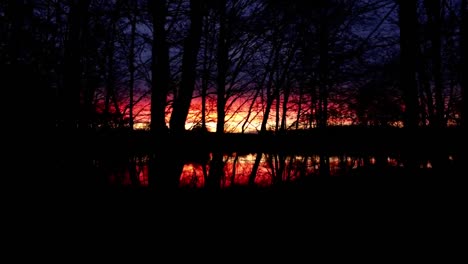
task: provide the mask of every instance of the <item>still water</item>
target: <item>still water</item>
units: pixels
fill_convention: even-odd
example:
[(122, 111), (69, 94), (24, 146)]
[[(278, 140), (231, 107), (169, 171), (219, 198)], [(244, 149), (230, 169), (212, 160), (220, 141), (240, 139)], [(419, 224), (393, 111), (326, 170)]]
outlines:
[[(321, 163), (319, 155), (296, 155), (262, 154), (254, 173), (256, 159), (258, 154), (242, 154), (232, 153), (223, 155), (223, 173), (220, 186), (225, 188), (235, 185), (247, 185), (252, 174), (256, 174), (254, 183), (258, 186), (268, 186), (276, 182), (290, 182), (317, 176), (324, 172), (320, 170)], [(372, 156), (361, 157), (341, 155), (327, 157), (329, 169), (327, 173), (332, 177), (337, 176), (360, 175), (372, 172), (378, 165), (386, 171), (394, 171), (404, 166), (399, 158), (389, 156), (377, 158)], [(133, 170), (140, 186), (148, 186), (149, 156), (137, 156), (130, 160), (95, 161), (95, 165), (106, 182), (111, 185), (133, 185), (129, 171)], [(212, 159), (212, 154), (206, 162), (189, 161), (184, 164), (180, 178), (180, 187), (193, 187), (198, 188), (203, 187), (210, 171), (210, 163)], [(430, 161), (423, 160), (419, 162), (419, 169), (430, 170), (432, 166)]]

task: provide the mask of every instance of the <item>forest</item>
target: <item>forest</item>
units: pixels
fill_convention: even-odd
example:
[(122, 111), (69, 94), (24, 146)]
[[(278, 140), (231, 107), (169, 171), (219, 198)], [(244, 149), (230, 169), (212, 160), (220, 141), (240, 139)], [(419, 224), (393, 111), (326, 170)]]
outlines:
[(24, 93), (32, 97), (31, 112), (24, 116), (40, 119), (36, 128), (49, 136), (45, 144), (54, 154), (41, 162), (49, 171), (53, 180), (65, 186), (117, 187), (156, 190), (171, 190), (182, 188), (224, 189), (237, 186), (318, 186), (328, 177), (372, 181), (378, 178), (454, 177), (462, 173), (463, 139), (467, 116), (466, 90), (468, 86), (468, 0), (462, 0), (153, 0), (6, 0), (0, 2), (0, 66), (6, 90), (14, 90), (17, 99)]

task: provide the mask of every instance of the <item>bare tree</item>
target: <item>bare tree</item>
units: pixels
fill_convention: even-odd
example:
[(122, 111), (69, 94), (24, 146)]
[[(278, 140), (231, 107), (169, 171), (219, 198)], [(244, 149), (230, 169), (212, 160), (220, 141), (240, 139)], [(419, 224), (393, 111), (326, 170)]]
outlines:
[(204, 2), (202, 1), (190, 0), (190, 28), (187, 36), (184, 42), (184, 47), (182, 63), (182, 74), (179, 93), (177, 97), (174, 100), (173, 110), (170, 121), (170, 130), (176, 133), (182, 133), (185, 129), (185, 124), (189, 110), (195, 86), (196, 74), (197, 57), (199, 50), (202, 30), (204, 6)]
[(151, 130), (155, 132), (165, 131), (167, 128), (165, 119), (166, 117), (166, 112), (165, 112), (167, 96), (169, 90), (170, 76), (169, 53), (169, 46), (167, 42), (167, 33), (165, 27), (166, 24), (167, 8), (165, 0), (158, 0), (154, 1), (150, 1), (150, 7), (153, 19), (153, 35), (154, 33), (152, 51), (152, 82), (151, 105)]
[(134, 128), (134, 106), (135, 72), (135, 49), (137, 17), (137, 0), (130, 0), (130, 8), (131, 12), (129, 13), (129, 17), (131, 29), (130, 36), (130, 43), (128, 59), (129, 71), (130, 76), (128, 86), (129, 84), (129, 126), (132, 131)]
[(399, 13), (400, 35), (401, 69), (401, 81), (400, 85), (404, 95), (405, 107), (405, 116), (404, 121), (405, 127), (412, 128), (416, 128), (418, 125), (418, 98), (415, 71), (416, 73), (417, 35), (417, 0), (399, 0)]
[(446, 126), (446, 120), (444, 116), (445, 110), (444, 96), (443, 95), (444, 83), (442, 73), (442, 61), (441, 46), (442, 14), (442, 6), (440, 0), (435, 0), (431, 1), (427, 0), (424, 3), (426, 8), (429, 26), (429, 30), (431, 45), (432, 73), (434, 79), (435, 93), (435, 108), (436, 112), (435, 119), (435, 124), (432, 124), (436, 127), (442, 127)]
[(468, 102), (467, 98), (468, 80), (468, 0), (462, 0), (461, 8), (462, 16), (462, 26), (461, 24), (462, 39), (460, 47), (461, 49), (461, 56), (462, 64), (461, 62), (462, 75), (461, 73), (462, 79), (462, 114), (461, 112), (462, 118), (462, 127), (466, 128), (468, 123), (467, 118), (468, 120)]
[(84, 41), (83, 35), (86, 29), (88, 20), (88, 11), (91, 1), (89, 0), (79, 1), (75, 0), (71, 3), (68, 20), (69, 28), (65, 43), (64, 66), (63, 86), (61, 90), (62, 99), (61, 99), (62, 119), (66, 128), (76, 128), (80, 120), (80, 110), (81, 106), (80, 99), (82, 88), (81, 83), (81, 75), (83, 71), (81, 60), (83, 55)]

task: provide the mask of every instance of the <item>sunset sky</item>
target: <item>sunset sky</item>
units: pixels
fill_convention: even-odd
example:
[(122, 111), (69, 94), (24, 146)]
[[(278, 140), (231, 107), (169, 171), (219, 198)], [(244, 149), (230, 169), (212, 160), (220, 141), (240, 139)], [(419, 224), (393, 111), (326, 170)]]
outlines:
[[(253, 96), (247, 96), (229, 100), (226, 109), (225, 132), (237, 132), (254, 133), (259, 131), (264, 116), (265, 102), (261, 98), (257, 98), (252, 107), (252, 110), (249, 115), (249, 110), (252, 104)], [(330, 111), (331, 115), (329, 121), (330, 125), (352, 125), (356, 115), (346, 104), (330, 103)], [(149, 98), (145, 98), (136, 104), (134, 109), (135, 117), (134, 129), (148, 129), (150, 118), (150, 102)], [(185, 128), (188, 130), (201, 125), (201, 97), (196, 97), (192, 100)], [(216, 106), (216, 96), (210, 96), (207, 99), (206, 113), (207, 111), (206, 124), (208, 131), (215, 132), (217, 119)], [(294, 126), (297, 119), (297, 103), (298, 99), (291, 95), (287, 108), (286, 123), (286, 127)], [(307, 119), (310, 114), (310, 107), (304, 104), (301, 107), (301, 120), (299, 128), (303, 128), (308, 123)], [(276, 125), (276, 103), (274, 103), (269, 115), (267, 129), (274, 129)], [(171, 105), (168, 105), (166, 112), (166, 123), (169, 123), (171, 111)], [(280, 123), (283, 110), (283, 96), (280, 103)], [(244, 126), (244, 131), (241, 130)], [(123, 111), (124, 107), (120, 110)]]

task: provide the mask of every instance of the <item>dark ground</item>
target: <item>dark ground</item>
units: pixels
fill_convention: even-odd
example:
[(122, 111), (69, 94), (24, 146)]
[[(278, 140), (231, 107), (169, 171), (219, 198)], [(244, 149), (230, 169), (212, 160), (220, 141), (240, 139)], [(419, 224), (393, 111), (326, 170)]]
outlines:
[[(10, 201), (15, 210), (11, 215), (20, 229), (8, 227), (23, 249), (30, 243), (49, 259), (97, 260), (99, 255), (105, 261), (131, 254), (129, 261), (136, 262), (140, 257), (165, 260), (169, 259), (218, 262), (296, 262), (330, 260), (361, 261), (400, 261), (404, 259), (440, 261), (456, 260), (463, 248), (466, 203), (464, 186), (458, 177), (428, 177), (423, 179), (395, 177), (391, 178), (335, 178), (319, 179), (313, 182), (263, 189), (234, 188), (215, 191), (182, 189), (171, 192), (154, 192), (147, 189), (92, 189), (59, 189), (43, 192), (41, 196), (34, 196), (32, 191), (26, 196), (11, 196)], [(26, 201), (25, 206), (17, 201)]]
[[(415, 260), (427, 259), (449, 261), (462, 249), (466, 219), (466, 185), (463, 180), (465, 170), (460, 162), (457, 167), (415, 177), (404, 173), (395, 174), (391, 177), (350, 177), (314, 178), (307, 181), (267, 188), (253, 188), (239, 187), (220, 190), (188, 189), (156, 192), (148, 189), (63, 186), (59, 181), (47, 186), (33, 184), (13, 191), (4, 185), (4, 209), (4, 218), (14, 220), (12, 225), (4, 225), (24, 247), (24, 241), (30, 241), (37, 248), (45, 247), (55, 255), (60, 252), (73, 259), (90, 253), (89, 248), (99, 251), (110, 245), (121, 254), (136, 244), (142, 245), (142, 253), (167, 254), (175, 258), (191, 252), (196, 259), (214, 259), (220, 262), (216, 254), (230, 260), (242, 255), (241, 262), (250, 261), (250, 252), (256, 256), (273, 257), (273, 261), (292, 262), (295, 256), (307, 256), (309, 260), (324, 254), (330, 259), (340, 256), (348, 260), (409, 260), (409, 255)], [(381, 136), (372, 133), (367, 142), (384, 142)], [(445, 138), (440, 136), (437, 144), (453, 147), (452, 143), (444, 145)], [(281, 260), (274, 259), (276, 254), (285, 254), (289, 258)], [(23, 165), (22, 168), (37, 172), (37, 167)], [(35, 182), (40, 182), (49, 174), (40, 174)], [(351, 142), (357, 135), (349, 134), (345, 137)], [(462, 144), (457, 144), (454, 148), (462, 154)], [(446, 141), (456, 143), (452, 135)], [(358, 133), (357, 137), (365, 138), (366, 134)]]

